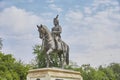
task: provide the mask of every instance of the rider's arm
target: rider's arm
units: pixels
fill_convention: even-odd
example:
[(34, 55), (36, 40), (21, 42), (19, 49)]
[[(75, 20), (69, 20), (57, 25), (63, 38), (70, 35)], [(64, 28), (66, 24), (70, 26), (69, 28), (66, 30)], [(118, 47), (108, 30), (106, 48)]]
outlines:
[(62, 29), (60, 25), (58, 29), (59, 30), (56, 30), (52, 29), (52, 32), (55, 33), (61, 33), (62, 31)]

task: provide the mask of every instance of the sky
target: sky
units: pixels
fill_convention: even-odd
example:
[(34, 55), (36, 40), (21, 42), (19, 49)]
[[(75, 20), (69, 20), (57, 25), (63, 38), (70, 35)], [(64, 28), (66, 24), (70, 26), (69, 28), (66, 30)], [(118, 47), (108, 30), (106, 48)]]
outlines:
[(70, 49), (70, 60), (74, 62), (78, 65), (86, 64), (90, 64), (92, 66), (107, 65), (114, 62), (119, 63), (120, 63), (120, 0), (0, 0), (0, 37), (1, 37), (3, 41), (3, 45), (2, 52), (6, 53), (7, 54), (12, 54), (15, 58), (20, 59), (25, 63), (29, 63), (33, 60), (35, 59), (35, 55), (33, 55), (33, 48), (36, 44), (41, 45), (42, 43), (38, 33), (36, 25), (44, 24), (45, 25), (51, 30), (51, 29), (54, 25), (53, 24), (53, 17), (54, 19), (58, 13), (59, 17), (59, 22), (62, 28), (62, 40), (66, 42), (69, 45)]

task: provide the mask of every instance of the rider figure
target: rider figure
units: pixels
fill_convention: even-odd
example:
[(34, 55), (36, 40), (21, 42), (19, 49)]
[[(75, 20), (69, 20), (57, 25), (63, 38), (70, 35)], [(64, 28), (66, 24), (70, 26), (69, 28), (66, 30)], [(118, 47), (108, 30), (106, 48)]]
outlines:
[(59, 26), (58, 14), (55, 19), (54, 17), (53, 24), (54, 22), (54, 27), (52, 29), (52, 34), (55, 41), (56, 49), (61, 49), (61, 35), (60, 35), (62, 31), (62, 29), (60, 25)]

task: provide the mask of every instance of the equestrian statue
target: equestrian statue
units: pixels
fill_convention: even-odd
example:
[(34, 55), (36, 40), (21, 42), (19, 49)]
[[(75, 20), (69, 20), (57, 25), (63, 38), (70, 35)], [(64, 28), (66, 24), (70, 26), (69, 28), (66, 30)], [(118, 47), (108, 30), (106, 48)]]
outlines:
[(57, 54), (59, 59), (59, 66), (62, 68), (64, 68), (66, 64), (67, 66), (69, 63), (69, 46), (63, 41), (62, 41), (61, 37), (60, 33), (61, 35), (62, 30), (61, 26), (59, 24), (58, 15), (53, 19), (54, 27), (53, 26), (52, 31), (50, 31), (47, 27), (47, 26), (40, 24), (42, 25), (37, 25), (38, 30), (39, 32), (39, 36), (42, 40), (42, 46), (45, 51), (46, 55), (46, 67), (50, 67), (51, 57), (50, 55), (53, 54)]

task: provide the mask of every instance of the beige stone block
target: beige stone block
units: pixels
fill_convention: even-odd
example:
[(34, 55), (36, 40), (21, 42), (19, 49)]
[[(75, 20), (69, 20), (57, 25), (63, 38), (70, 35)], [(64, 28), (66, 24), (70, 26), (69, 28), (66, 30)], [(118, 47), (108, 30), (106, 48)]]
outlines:
[(27, 80), (38, 80), (36, 79), (43, 80), (83, 80), (81, 75), (80, 72), (70, 70), (55, 68), (39, 68), (41, 69), (37, 69), (29, 70), (27, 77)]

